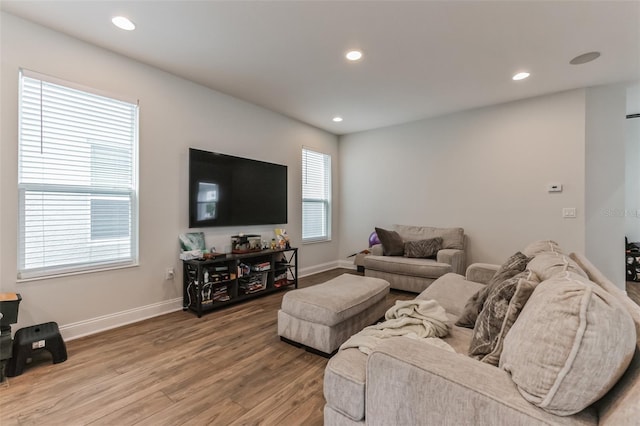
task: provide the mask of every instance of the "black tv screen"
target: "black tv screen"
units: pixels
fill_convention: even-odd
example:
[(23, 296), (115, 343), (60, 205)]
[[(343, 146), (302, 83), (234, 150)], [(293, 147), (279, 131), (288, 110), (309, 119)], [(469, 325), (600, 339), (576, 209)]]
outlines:
[(287, 166), (190, 148), (189, 153), (189, 228), (248, 225), (283, 224), (287, 223)]

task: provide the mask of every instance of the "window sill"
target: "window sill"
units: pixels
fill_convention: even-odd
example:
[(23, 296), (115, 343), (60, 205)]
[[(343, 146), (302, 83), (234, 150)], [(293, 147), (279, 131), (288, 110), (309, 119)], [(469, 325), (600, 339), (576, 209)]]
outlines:
[(302, 245), (306, 245), (322, 243), (330, 242), (333, 240), (330, 238), (325, 238), (327, 239), (323, 239), (305, 240), (302, 241)]
[(55, 273), (54, 272), (50, 273), (43, 272), (42, 275), (28, 276), (25, 278), (18, 278), (15, 282), (19, 284), (22, 283), (26, 283), (34, 281), (46, 280), (59, 278), (85, 274), (109, 271), (122, 269), (133, 268), (140, 266), (141, 265), (137, 262), (123, 265), (106, 266), (101, 268), (81, 270), (72, 271)]

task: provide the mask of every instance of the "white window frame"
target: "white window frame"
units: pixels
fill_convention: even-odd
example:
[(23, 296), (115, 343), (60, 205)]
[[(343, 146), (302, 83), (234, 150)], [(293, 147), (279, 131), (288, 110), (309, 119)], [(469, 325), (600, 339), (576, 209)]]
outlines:
[[(332, 187), (332, 160), (330, 155), (303, 146), (302, 151), (302, 219), (301, 223), (302, 227), (302, 240), (303, 244), (331, 241), (332, 215), (332, 203), (331, 199)], [(316, 197), (305, 197), (305, 184), (307, 176), (305, 176), (306, 167), (308, 167), (306, 156), (307, 152), (322, 156), (325, 161), (325, 167), (323, 171), (325, 177), (324, 192), (324, 196)], [(325, 219), (324, 228), (321, 235), (317, 235), (309, 237), (305, 235), (305, 203), (321, 204)]]
[[(18, 266), (18, 282), (49, 278), (57, 276), (92, 272), (136, 266), (139, 260), (139, 232), (138, 214), (139, 207), (138, 182), (139, 112), (138, 102), (115, 95), (21, 68), (19, 75), (19, 125), (18, 194)], [(23, 141), (23, 78), (29, 78), (98, 96), (131, 104), (133, 113), (132, 120), (131, 171), (131, 185), (127, 188), (96, 184), (54, 184), (46, 182), (33, 183), (21, 181), (23, 162), (21, 149)], [(130, 221), (131, 225), (130, 236), (124, 238), (120, 237), (93, 239), (89, 234), (88, 243), (95, 247), (119, 240), (127, 245), (130, 254), (124, 258), (101, 260), (86, 260), (75, 258), (61, 264), (32, 267), (26, 266), (25, 219), (26, 195), (30, 190), (50, 194), (69, 194), (69, 197), (80, 197), (86, 194), (87, 200), (126, 198), (130, 200)]]

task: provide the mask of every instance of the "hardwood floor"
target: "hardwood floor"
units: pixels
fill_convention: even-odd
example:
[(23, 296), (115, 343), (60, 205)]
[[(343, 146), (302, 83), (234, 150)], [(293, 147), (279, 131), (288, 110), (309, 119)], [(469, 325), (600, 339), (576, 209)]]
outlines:
[(640, 282), (627, 281), (626, 284), (626, 290), (628, 295), (636, 304), (640, 305)]
[[(277, 313), (284, 291), (210, 313), (199, 319), (192, 313), (179, 311), (87, 337), (67, 342), (68, 360), (53, 366), (47, 351), (41, 352), (20, 376), (6, 379), (0, 386), (0, 422), (2, 426), (19, 425), (225, 425), (321, 425), (323, 421), (323, 372), (328, 360), (280, 341), (276, 333)], [(300, 288), (320, 283), (351, 270), (338, 269), (300, 279)], [(416, 295), (395, 291), (387, 297), (389, 307), (398, 299), (410, 299)]]

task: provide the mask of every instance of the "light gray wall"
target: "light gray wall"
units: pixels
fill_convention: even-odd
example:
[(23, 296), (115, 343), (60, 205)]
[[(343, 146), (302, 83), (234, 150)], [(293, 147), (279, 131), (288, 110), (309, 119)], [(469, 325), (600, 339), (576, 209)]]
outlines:
[[(462, 226), (469, 238), (469, 263), (477, 261), (499, 263), (531, 241), (550, 238), (556, 240), (567, 251), (584, 251), (585, 156), (584, 152), (585, 128), (585, 90), (576, 90), (567, 92), (463, 112), (442, 117), (340, 137), (341, 223), (341, 258), (367, 247), (368, 236), (375, 226), (388, 227), (395, 223), (448, 227)], [(578, 215), (575, 219), (562, 219), (562, 207), (576, 207)], [(551, 182), (563, 183), (564, 189), (562, 193), (548, 193), (546, 187)]]
[(640, 241), (640, 118), (632, 118), (626, 120), (625, 178), (625, 186), (626, 190), (625, 203), (626, 207), (625, 212), (625, 235), (628, 237), (629, 241), (636, 242)]
[(586, 256), (614, 283), (623, 289), (625, 285), (624, 235), (625, 231), (625, 119), (626, 91), (623, 86), (603, 86), (586, 89), (586, 136), (585, 141), (586, 163), (585, 199), (586, 223)]
[[(3, 291), (18, 291), (23, 297), (19, 315), (20, 326), (56, 320), (66, 330), (67, 336), (76, 336), (162, 312), (180, 305), (181, 290), (181, 265), (178, 259), (178, 234), (188, 230), (187, 197), (188, 148), (193, 147), (288, 165), (288, 222), (286, 226), (295, 246), (301, 243), (301, 150), (304, 145), (332, 155), (334, 170), (339, 168), (337, 137), (267, 110), (222, 94), (129, 59), (6, 14), (1, 14), (1, 98), (0, 195), (2, 215), (0, 219), (0, 281)], [(86, 86), (140, 100), (140, 266), (132, 268), (20, 283), (16, 283), (17, 219), (18, 71), (21, 67)], [(339, 243), (335, 241), (300, 247), (300, 267), (307, 268), (335, 261)], [(259, 233), (272, 239), (273, 227), (206, 229), (207, 244), (225, 248), (230, 236), (238, 232)], [(334, 210), (333, 235), (338, 236), (337, 210), (339, 206), (338, 180), (334, 179)], [(166, 267), (175, 267), (177, 274), (175, 281), (164, 281)]]

